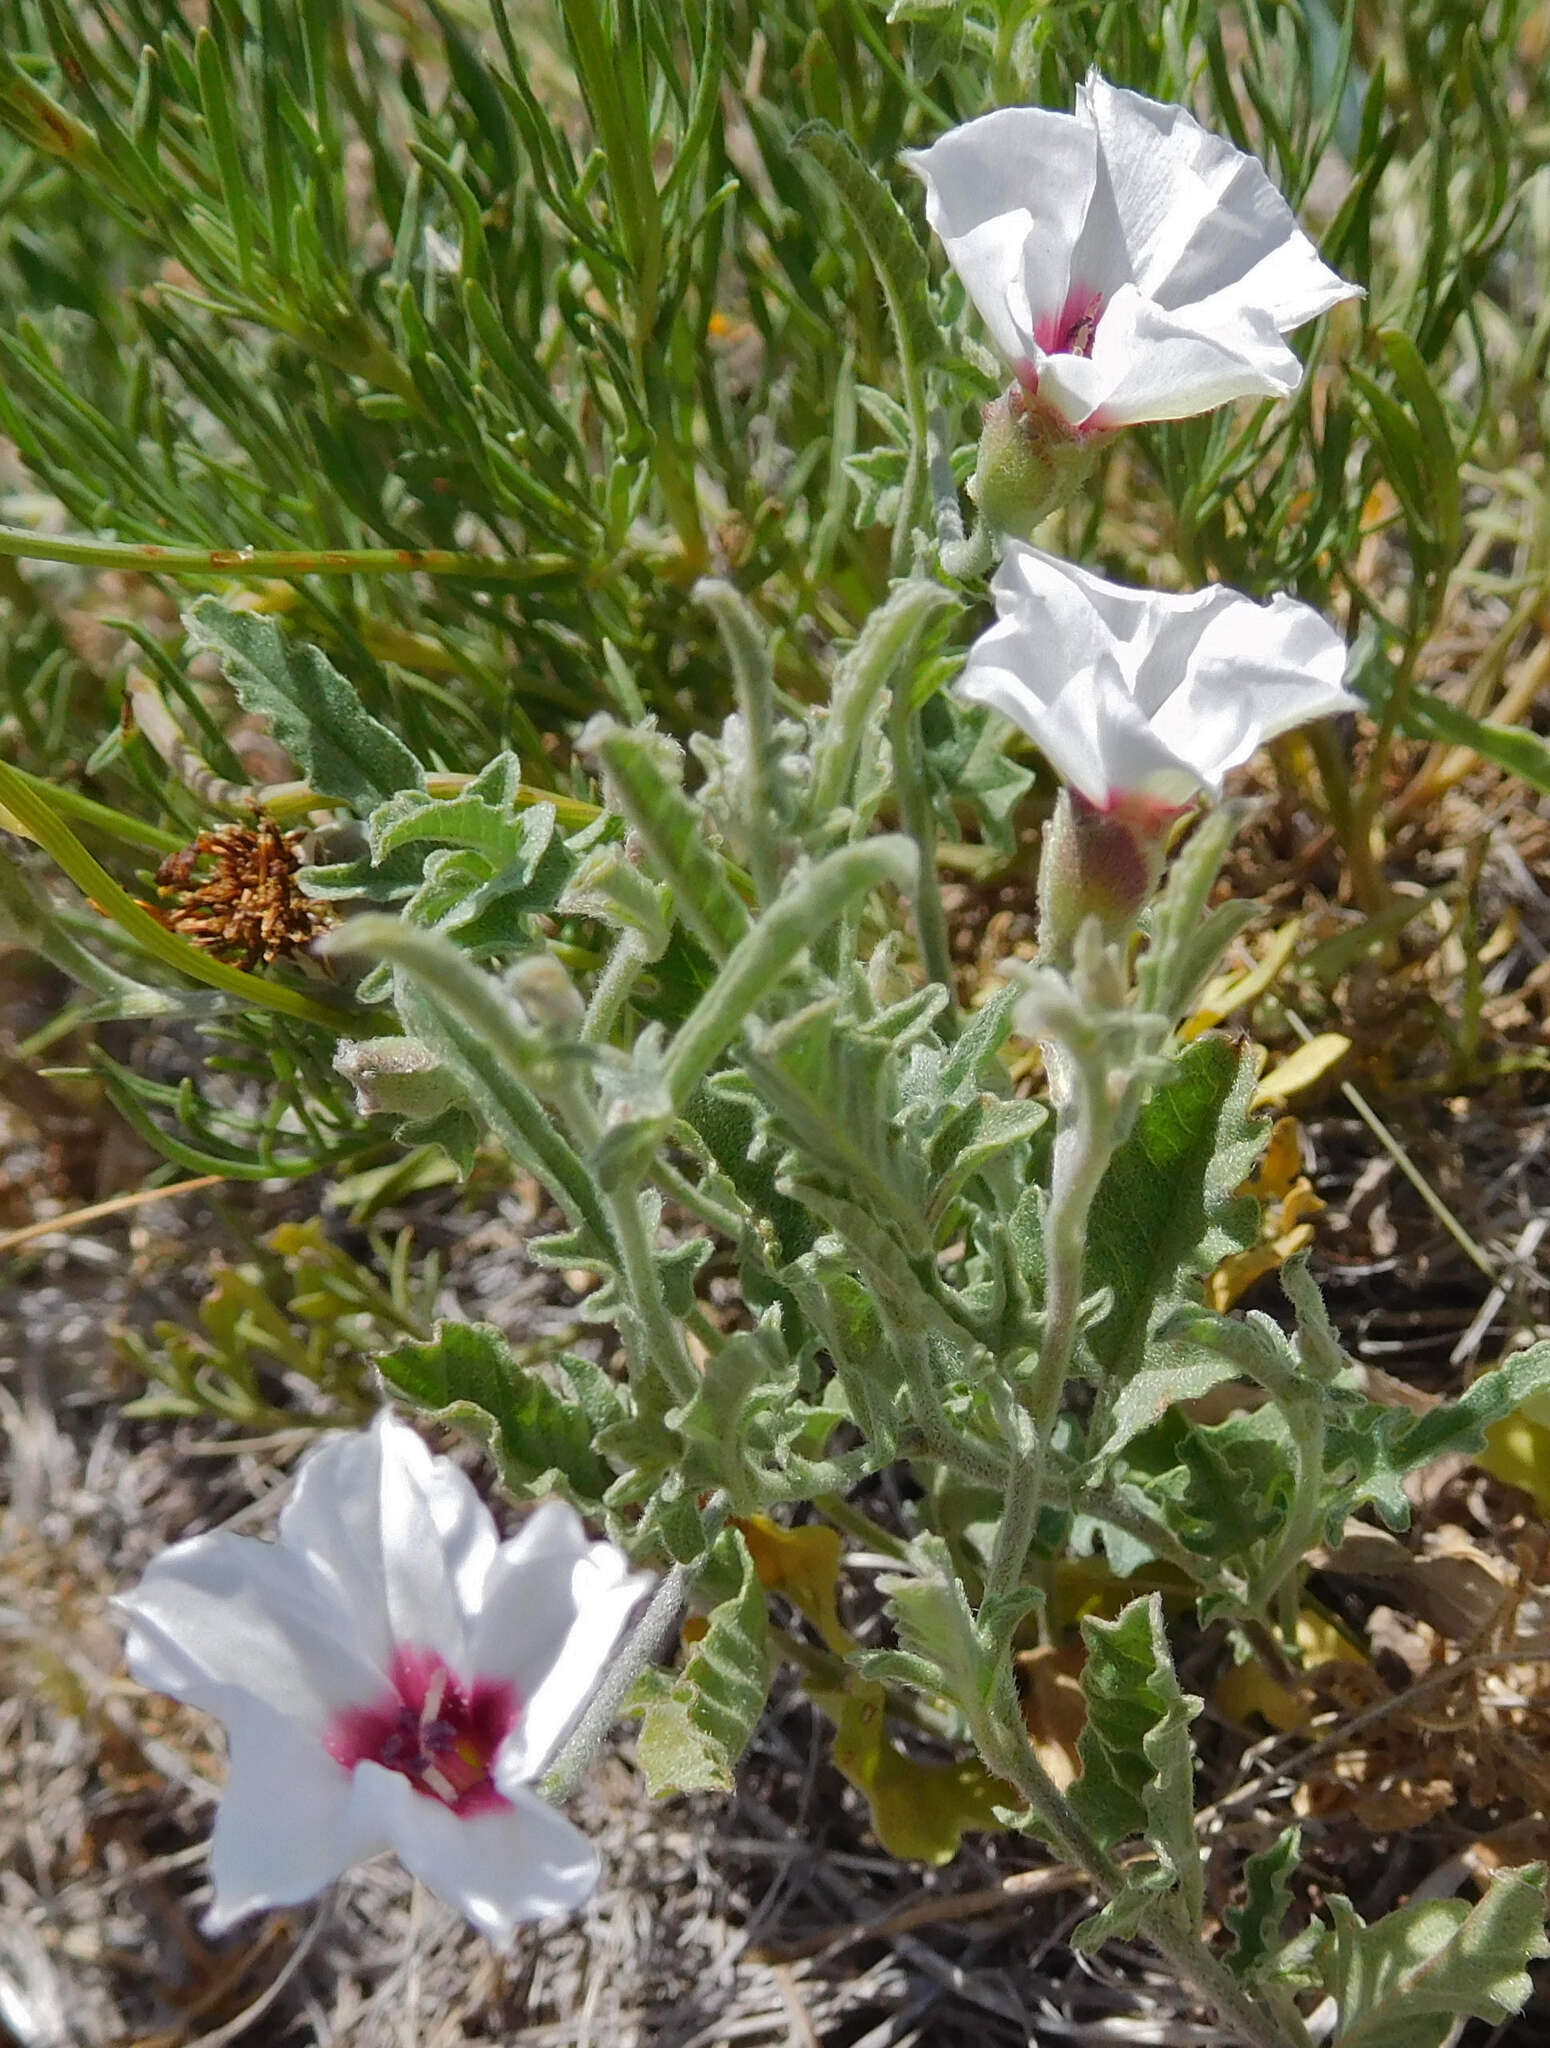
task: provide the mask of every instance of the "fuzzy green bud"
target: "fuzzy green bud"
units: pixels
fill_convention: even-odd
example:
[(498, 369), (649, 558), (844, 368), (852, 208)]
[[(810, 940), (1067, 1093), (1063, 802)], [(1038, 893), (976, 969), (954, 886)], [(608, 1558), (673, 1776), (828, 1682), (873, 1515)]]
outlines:
[(985, 522), (1007, 535), (1026, 539), (1045, 518), (1068, 502), (1091, 474), (1104, 437), (1075, 431), (1056, 413), (1017, 384), (984, 408), (977, 467), (969, 489)]
[(1073, 957), (1077, 932), (1089, 918), (1096, 919), (1106, 940), (1126, 941), (1160, 880), (1169, 841), (1181, 810), (1138, 795), (1117, 798), (1101, 809), (1079, 792), (1062, 787), (1043, 836), (1039, 874), (1040, 954), (1047, 963), (1064, 968)]

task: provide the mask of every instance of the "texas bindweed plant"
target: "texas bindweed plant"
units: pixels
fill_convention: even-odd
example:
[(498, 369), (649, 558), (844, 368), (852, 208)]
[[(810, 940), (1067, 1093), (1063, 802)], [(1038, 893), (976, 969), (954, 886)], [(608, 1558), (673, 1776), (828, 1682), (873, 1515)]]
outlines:
[[(203, 124), (168, 118), (157, 63), (123, 114), (134, 147), (110, 159), (14, 59), (0, 78), (0, 112), (98, 173), (137, 234), (156, 229), (157, 150), (215, 151), (210, 204), (177, 226), (179, 259), (238, 321), (282, 320), (281, 381), (375, 383), (358, 421), (426, 436), (420, 463), (489, 501), (480, 548), (363, 472), (333, 574), (378, 574), (384, 535), (414, 568), (480, 586), (483, 543), (520, 517), (551, 546), (500, 553), (497, 571), (542, 621), (592, 790), (566, 789), (541, 748), (448, 771), (426, 703), (391, 724), (397, 681), (366, 704), (329, 658), (253, 608), (201, 597), (185, 636), (296, 762), (289, 815), (332, 810), (305, 867), (252, 827), (255, 882), (171, 870), (198, 920), (242, 909), (247, 964), (202, 963), (210, 1006), (259, 990), (286, 1027), (336, 1035), (335, 1074), (307, 1078), (330, 1113), (311, 1164), (373, 1117), (465, 1168), (486, 1142), (540, 1182), (565, 1223), (533, 1256), (597, 1276), (578, 1313), (618, 1340), (535, 1364), (485, 1326), (448, 1322), (385, 1353), (381, 1374), (408, 1405), (479, 1435), (513, 1501), (557, 1494), (609, 1534), (593, 1554), (563, 1509), (501, 1551), (467, 1495), (382, 1424), (328, 1470), (369, 1470), (370, 1507), (326, 1516), (320, 1451), (272, 1551), (182, 1548), (130, 1600), (141, 1672), (234, 1719), (245, 1803), (221, 1917), (300, 1892), (253, 1848), (265, 1744), (329, 1797), (311, 1852), (316, 1883), (384, 1841), (492, 1932), (583, 1892), (592, 1866), (525, 1787), (572, 1784), (621, 1710), (639, 1716), (638, 1759), (654, 1792), (728, 1788), (781, 1660), (794, 1660), (890, 1847), (947, 1855), (968, 1826), (1020, 1828), (1087, 1872), (1101, 1905), (1073, 1940), (1144, 1939), (1251, 2048), (1354, 2048), (1442, 2043), (1459, 2015), (1515, 2012), (1544, 1943), (1542, 1870), (1499, 1873), (1479, 1903), (1415, 1902), (1366, 1927), (1345, 1901), (1294, 1916), (1297, 1830), (1247, 1860), (1222, 1942), (1207, 1914), (1187, 1695), (1171, 1651), (1161, 1580), (1241, 1657), (1293, 1655), (1305, 1558), (1359, 1514), (1406, 1523), (1405, 1480), (1550, 1384), (1550, 1344), (1518, 1353), (1421, 1417), (1367, 1396), (1303, 1262), (1285, 1268), (1286, 1321), (1208, 1309), (1204, 1278), (1257, 1237), (1252, 1048), (1192, 1024), (1199, 994), (1252, 912), (1216, 889), (1243, 812), (1222, 782), (1269, 735), (1356, 706), (1341, 636), (1304, 602), (1130, 591), (1023, 543), (1120, 430), (1150, 422), (1164, 469), (1192, 446), (1179, 426), (1241, 396), (1294, 394), (1303, 370), (1285, 335), (1347, 296), (1258, 164), (1175, 109), (1090, 79), (1077, 114), (995, 114), (924, 152), (931, 218), (1006, 361), (975, 460), (968, 535), (955, 485), (955, 363), (989, 354), (967, 333), (948, 357), (921, 250), (891, 194), (840, 129), (815, 121), (790, 139), (877, 269), (902, 393), (868, 483), (891, 523), (889, 587), (812, 698), (781, 680), (785, 645), (730, 576), (706, 576), (690, 364), (654, 348), (659, 305), (704, 292), (688, 180), (656, 192), (629, 123), (648, 121), (578, 3), (565, 13), (606, 158), (612, 251), (566, 315), (634, 404), (593, 394), (613, 480), (601, 506), (576, 479), (597, 466), (503, 331), (476, 274), (503, 217), (467, 196), (529, 99), (495, 94), (489, 134), (448, 157), (421, 140), (405, 210), (444, 195), (460, 232), (457, 346), (433, 347), (402, 243), (388, 279), (398, 350), (326, 289), (340, 222), (301, 203), (302, 172), (277, 145), (264, 212), (244, 196), (233, 95), (281, 84), (232, 64), (225, 10), (197, 46)], [(1038, 956), (967, 1010), (955, 982), (937, 850), (966, 831), (1006, 850), (1029, 774), (1003, 750), (1010, 715), (1065, 782), (1041, 846)], [(1118, 1592), (1113, 1615), (1083, 1621), (1081, 1772), (1061, 1785), (1030, 1742), (1014, 1660), (1038, 1635), (1057, 1564), (1100, 1556)], [(736, 705), (722, 720), (657, 720), (642, 671), (680, 616), (613, 637), (624, 586), (657, 585), (669, 546), (637, 531), (651, 490)], [(319, 1632), (341, 1621), (358, 1555), (381, 1550), (380, 1627), (336, 1697), (316, 1656), (285, 1703), (266, 1693), (221, 1602), (291, 1649), (296, 1588)], [(186, 972), (190, 949), (101, 869), (24, 775), (2, 771), (0, 802), (149, 953)], [(929, 1848), (883, 1806), (877, 1765), (891, 1717), (974, 1759), (933, 1790)], [(61, 931), (30, 876), (0, 868), (0, 923), (120, 1006), (160, 1002)], [(893, 1560), (861, 1643), (835, 1606), (843, 1536)], [(432, 655), (473, 648), (495, 704), (485, 609), (438, 599)], [(171, 312), (167, 327), (236, 445), (253, 423)], [(554, 1850), (500, 1888), (503, 1805), (524, 1812)], [(559, 1693), (573, 1728), (556, 1758), (524, 1726), (520, 1687)], [(405, 654), (408, 619), (335, 615), (372, 663)], [(202, 518), (239, 473), (212, 461), (196, 489), (129, 522)], [(348, 989), (255, 974), (289, 948), (321, 952)], [(588, 219), (558, 153), (540, 147), (552, 210), (582, 239)], [(613, 1657), (629, 1559), (659, 1584)], [(414, 1593), (411, 1518), (457, 1596)], [(715, 86), (676, 107), (686, 151), (706, 148)], [(520, 1673), (503, 1658), (529, 1597), (547, 1618)], [(996, 624), (955, 652), (996, 554)], [(659, 1665), (685, 1601), (705, 1618), (680, 1668)], [(878, 1518), (873, 1480), (899, 1467), (906, 1526)], [(14, 397), (0, 406), (33, 463), (55, 458)], [(330, 52), (265, 29), (316, 87)], [(1046, 1094), (1013, 1086), (1011, 1044), (1038, 1048)], [(265, 568), (299, 570), (277, 500)], [(823, 1647), (770, 1621), (772, 1591), (810, 1620)], [(481, 119), (478, 70), (457, 43), (456, 93)], [(34, 348), (15, 346), (20, 371), (67, 410)], [(1258, 475), (1275, 443), (1215, 452)], [(502, 1572), (525, 1591), (485, 1627)], [(443, 464), (443, 425), (480, 459)]]
[[(1189, 1724), (1158, 1590), (1083, 1623), (1081, 1774), (1060, 1786), (1031, 1747), (1013, 1674), (1061, 1556), (1101, 1554), (1118, 1584), (1161, 1569), (1245, 1658), (1294, 1641), (1303, 1560), (1363, 1511), (1402, 1526), (1407, 1474), (1480, 1435), (1550, 1377), (1550, 1345), (1517, 1354), (1420, 1419), (1364, 1394), (1303, 1262), (1285, 1269), (1289, 1322), (1209, 1311), (1201, 1282), (1257, 1229), (1241, 1188), (1263, 1150), (1249, 1047), (1183, 1027), (1251, 907), (1213, 896), (1244, 807), (1220, 800), (1223, 776), (1272, 732), (1350, 708), (1342, 640), (1309, 606), (1212, 590), (1173, 599), (1127, 590), (1012, 541), (994, 583), (1000, 620), (974, 643), (958, 693), (942, 697), (941, 633), (967, 602), (920, 535), (905, 575), (836, 666), (827, 704), (805, 706), (778, 688), (768, 629), (730, 582), (702, 581), (695, 594), (720, 631), (738, 708), (690, 750), (652, 726), (597, 715), (579, 737), (603, 797), (597, 817), (563, 837), (552, 806), (524, 804), (515, 761), (498, 759), (451, 801), (400, 785), (369, 813), (359, 858), (312, 874), (319, 895), (399, 899), (399, 915), (357, 915), (322, 944), (402, 1026), (340, 1051), (362, 1103), (455, 1150), (487, 1135), (546, 1187), (567, 1227), (532, 1247), (538, 1259), (598, 1276), (582, 1313), (619, 1333), (622, 1371), (566, 1354), (549, 1375), (518, 1364), (492, 1329), (448, 1324), (382, 1359), (388, 1384), (421, 1409), (479, 1432), (516, 1497), (559, 1491), (665, 1579), (553, 1774), (567, 1783), (619, 1708), (641, 1715), (638, 1757), (655, 1791), (728, 1787), (783, 1648), (840, 1731), (896, 1713), (974, 1751), (980, 1766), (950, 1824), (1019, 1826), (1086, 1871), (1104, 1903), (1074, 1938), (1143, 1937), (1255, 2048), (1306, 2043), (1305, 1995), (1334, 1998), (1337, 2042), (1441, 2040), (1457, 2014), (1515, 2010), (1542, 1940), (1542, 1872), (1504, 1873), (1476, 1908), (1408, 1907), (1367, 1928), (1347, 1905), (1287, 1935), (1297, 1832), (1249, 1860), (1225, 1952), (1208, 1942)], [(993, 740), (981, 704), (1020, 722), (1067, 781), (1042, 846), (1038, 957), (966, 1015), (955, 992), (934, 857), (943, 778), (926, 775), (926, 747), (969, 759)], [(800, 1507), (897, 1560), (879, 1584), (890, 1642), (854, 1643), (833, 1608), (839, 1539), (780, 1519)], [(1286, 238), (1285, 208), (1241, 158), (1218, 198), (1221, 243), (1240, 274)], [(270, 628), (203, 603), (195, 631), (260, 698), (278, 672)], [(1199, 131), (1177, 112), (1153, 161), (1149, 235), (1195, 194)], [(901, 1462), (913, 1481), (904, 1533), (868, 1514), (867, 1481)], [(516, 921), (540, 907), (593, 933), (592, 947), (515, 942)], [(682, 1596), (710, 1611), (676, 1674), (655, 1664)], [(1048, 1099), (1017, 1095), (1003, 1057), (1011, 1039), (1041, 1048)], [(770, 1629), (771, 1587), (818, 1622), (823, 1653)], [(389, 767), (391, 736), (354, 711), (355, 761)], [(861, 211), (883, 202), (835, 140), (824, 151)], [(736, 1275), (732, 1312), (712, 1314), (699, 1278), (710, 1260)], [(1071, 248), (1050, 299), (1097, 303)], [(1188, 1404), (1232, 1382), (1241, 1393), (1214, 1422)], [(997, 780), (978, 773), (962, 785), (992, 824)], [(1019, 404), (1033, 412), (1046, 367), (1021, 364)], [(1021, 525), (1061, 489), (1038, 473)], [(962, 550), (945, 488), (936, 539)], [(1187, 383), (1161, 403), (1210, 403)]]

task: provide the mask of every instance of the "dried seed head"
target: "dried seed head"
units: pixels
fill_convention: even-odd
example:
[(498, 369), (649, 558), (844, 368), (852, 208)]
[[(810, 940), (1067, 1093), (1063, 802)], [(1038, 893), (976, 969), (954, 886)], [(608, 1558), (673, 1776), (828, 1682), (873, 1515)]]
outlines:
[(193, 844), (167, 857), (155, 878), (167, 901), (156, 909), (161, 922), (206, 951), (236, 957), (245, 969), (305, 952), (331, 919), (325, 906), (302, 895), (296, 883), (302, 863), (296, 846), (301, 834), (283, 834), (267, 817), (254, 824), (232, 824), (199, 835)]

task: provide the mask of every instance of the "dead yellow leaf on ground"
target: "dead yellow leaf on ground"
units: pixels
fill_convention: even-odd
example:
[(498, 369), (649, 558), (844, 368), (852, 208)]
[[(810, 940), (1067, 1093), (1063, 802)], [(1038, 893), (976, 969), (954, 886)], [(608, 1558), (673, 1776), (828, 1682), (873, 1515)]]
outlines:
[(1191, 1040), (1219, 1024), (1235, 1010), (1258, 1000), (1273, 984), (1292, 956), (1302, 927), (1302, 919), (1293, 919), (1273, 935), (1263, 957), (1251, 969), (1213, 977), (1202, 992), (1195, 1011), (1180, 1028), (1180, 1038)]
[(1083, 1616), (1098, 1616), (1112, 1621), (1131, 1600), (1159, 1590), (1169, 1613), (1179, 1613), (1192, 1605), (1198, 1588), (1185, 1574), (1169, 1564), (1154, 1564), (1121, 1579), (1101, 1555), (1062, 1558), (1056, 1563), (1045, 1613), (1050, 1631), (1058, 1639), (1075, 1630)]
[(1058, 1645), (1044, 1645), (1016, 1656), (1014, 1663), (1024, 1723), (1032, 1746), (1042, 1766), (1062, 1792), (1081, 1774), (1079, 1740), (1086, 1723), (1086, 1702), (1079, 1683), (1086, 1656), (1086, 1645), (1078, 1640)]
[(1251, 1107), (1256, 1109), (1285, 1104), (1323, 1080), (1351, 1050), (1352, 1041), (1342, 1033), (1330, 1032), (1314, 1036), (1261, 1078), (1251, 1100)]
[(1550, 1515), (1550, 1394), (1529, 1395), (1516, 1411), (1486, 1429), (1486, 1447), (1475, 1455), (1474, 1462), (1494, 1477), (1529, 1494), (1543, 1514)]
[(1297, 1119), (1288, 1116), (1278, 1119), (1259, 1167), (1239, 1191), (1262, 1204), (1261, 1241), (1225, 1259), (1207, 1280), (1207, 1297), (1214, 1311), (1225, 1314), (1259, 1278), (1275, 1270), (1313, 1241), (1313, 1218), (1326, 1208), (1301, 1170), (1301, 1139)]
[[(1216, 1684), (1212, 1702), (1227, 1719), (1242, 1727), (1256, 1714), (1280, 1733), (1305, 1727), (1315, 1712), (1306, 1687), (1296, 1688), (1277, 1679), (1263, 1663), (1257, 1660), (1232, 1667)], [(1297, 1616), (1296, 1639), (1305, 1675), (1330, 1662), (1364, 1664), (1368, 1660), (1327, 1618), (1312, 1608), (1303, 1608)]]
[(824, 1524), (806, 1524), (790, 1529), (761, 1514), (734, 1520), (743, 1535), (762, 1586), (789, 1599), (816, 1628), (829, 1650), (844, 1657), (855, 1645), (839, 1620), (836, 1597), (843, 1543), (840, 1532)]

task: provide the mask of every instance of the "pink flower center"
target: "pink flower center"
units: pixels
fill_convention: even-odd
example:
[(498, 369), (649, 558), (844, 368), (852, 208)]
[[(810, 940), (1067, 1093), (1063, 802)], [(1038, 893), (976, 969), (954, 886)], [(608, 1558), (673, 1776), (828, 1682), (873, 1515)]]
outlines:
[(1036, 338), (1045, 353), (1090, 357), (1104, 303), (1103, 294), (1073, 286), (1059, 314), (1041, 319), (1036, 328)]
[(466, 1816), (509, 1805), (493, 1784), (493, 1766), (497, 1751), (520, 1717), (520, 1704), (511, 1685), (479, 1680), (464, 1688), (434, 1651), (398, 1650), (389, 1672), (393, 1690), (387, 1700), (339, 1712), (323, 1739), (328, 1753), (349, 1770), (367, 1760), (406, 1776), (416, 1790)]

